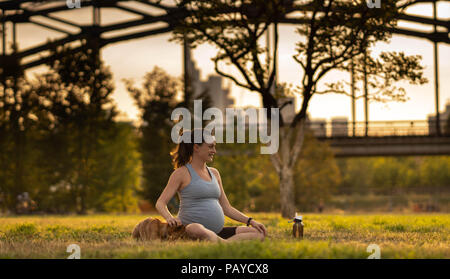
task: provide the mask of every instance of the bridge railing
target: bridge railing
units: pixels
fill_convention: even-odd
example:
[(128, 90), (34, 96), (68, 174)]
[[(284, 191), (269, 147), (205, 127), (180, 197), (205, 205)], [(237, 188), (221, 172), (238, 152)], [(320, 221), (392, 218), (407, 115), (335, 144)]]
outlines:
[[(436, 122), (432, 120), (431, 121), (423, 120), (387, 121), (372, 121), (367, 123), (365, 122), (357, 122), (339, 121), (333, 120), (332, 122), (320, 121), (312, 121), (308, 122), (310, 128), (317, 137), (325, 138), (348, 137), (375, 137), (398, 136), (433, 136), (437, 135)], [(440, 131), (441, 129), (441, 134), (449, 134), (450, 128), (446, 120), (441, 120)]]

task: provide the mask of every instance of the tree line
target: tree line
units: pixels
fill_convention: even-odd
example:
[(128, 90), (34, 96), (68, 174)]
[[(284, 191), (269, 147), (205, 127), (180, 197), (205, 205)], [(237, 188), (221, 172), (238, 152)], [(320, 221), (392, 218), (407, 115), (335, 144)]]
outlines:
[[(165, 186), (173, 169), (169, 153), (175, 146), (169, 137), (172, 128), (171, 111), (180, 105), (192, 109), (192, 96), (185, 100), (179, 98), (183, 81), (156, 67), (145, 75), (141, 87), (136, 87), (132, 80), (125, 80), (126, 86), (140, 111), (141, 125), (137, 127), (125, 122), (113, 121), (117, 114), (115, 106), (109, 96), (112, 91), (111, 74), (106, 67), (101, 66), (101, 71), (90, 71), (87, 46), (85, 50), (72, 57), (67, 54), (46, 73), (37, 76), (35, 80), (18, 79), (15, 92), (11, 87), (2, 87), (0, 94), (1, 137), (0, 198), (2, 211), (16, 212), (19, 194), (27, 192), (37, 205), (36, 211), (48, 213), (125, 212), (136, 212), (138, 200), (144, 200), (154, 204)], [(326, 204), (336, 194), (392, 194), (416, 192), (425, 193), (447, 190), (450, 184), (450, 157), (367, 158), (335, 159), (332, 150), (326, 143), (317, 141), (311, 132), (307, 132), (300, 159), (296, 162), (294, 174), (295, 208), (299, 211), (310, 211)], [(218, 144), (218, 154), (211, 166), (217, 167), (220, 171), (228, 198), (233, 205), (244, 210), (259, 211), (279, 211), (281, 206), (279, 196), (278, 177), (269, 157), (258, 153), (259, 144), (236, 144)], [(169, 205), (171, 212), (176, 213), (178, 201), (175, 197)], [(97, 96), (93, 96), (94, 81), (103, 86)], [(79, 66), (68, 62), (75, 58)], [(72, 72), (78, 73), (79, 79), (73, 77)], [(71, 71), (75, 67), (86, 71)], [(205, 109), (210, 106), (207, 99)]]
[(0, 93), (0, 204), (2, 211), (17, 212), (21, 211), (20, 200), (25, 192), (37, 205), (36, 211), (56, 213), (65, 213), (74, 212), (84, 215), (88, 210), (109, 211), (128, 211), (138, 201), (134, 191), (140, 186), (140, 156), (136, 144), (137, 135), (132, 127), (125, 123), (116, 123), (113, 118), (119, 113), (111, 97), (114, 87), (110, 69), (102, 64), (98, 50), (87, 41), (83, 39), (81, 51), (74, 52), (67, 46), (59, 47), (52, 50), (55, 59), (47, 65), (49, 70), (30, 79), (22, 73), (13, 73), (2, 71)]

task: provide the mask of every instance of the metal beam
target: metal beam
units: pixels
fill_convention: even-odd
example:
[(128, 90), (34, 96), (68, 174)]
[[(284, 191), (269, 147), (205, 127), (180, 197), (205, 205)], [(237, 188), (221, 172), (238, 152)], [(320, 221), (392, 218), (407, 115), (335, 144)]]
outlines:
[(0, 9), (5, 10), (15, 10), (20, 9), (21, 4), (23, 3), (30, 2), (29, 0), (9, 0), (11, 1), (6, 1), (0, 2)]
[[(38, 21), (33, 20), (29, 20), (29, 22), (42, 27), (59, 32), (64, 33), (70, 35), (74, 35), (68, 31), (58, 28), (53, 26), (38, 22)], [(12, 24), (16, 24), (15, 22)]]
[(145, 4), (150, 6), (153, 7), (159, 8), (168, 11), (174, 11), (178, 10), (178, 8), (174, 6), (170, 7), (171, 6), (165, 6), (159, 3), (154, 3), (144, 0), (137, 0), (137, 2)]
[[(387, 27), (386, 30), (395, 34), (407, 35), (415, 37), (424, 38), (434, 42), (435, 41), (450, 44), (449, 32), (428, 32), (411, 30), (399, 28), (397, 27), (393, 28)], [(279, 21), (280, 23), (289, 24), (304, 24), (309, 22), (308, 18), (284, 18)], [(445, 23), (446, 24), (441, 26), (447, 27), (448, 23)]]
[(143, 16), (145, 18), (152, 17), (153, 15), (139, 11), (126, 7), (120, 5), (116, 5), (115, 7), (124, 11), (132, 13)]
[[(439, 103), (439, 82), (438, 61), (438, 42), (434, 40), (434, 63), (435, 83), (435, 95), (436, 115), (436, 131), (438, 136), (442, 135), (441, 134), (440, 120)], [(435, 19), (437, 18), (436, 1), (434, 1), (433, 4), (433, 18)], [(438, 26), (434, 25), (434, 32), (437, 32), (437, 27)]]
[[(146, 31), (129, 34), (106, 39), (101, 39), (102, 45), (118, 42), (124, 40), (128, 40), (172, 31), (176, 20), (187, 16), (187, 12), (177, 7), (173, 7), (159, 3), (161, 1), (141, 0), (137, 2), (166, 11), (166, 14), (155, 16), (127, 7), (118, 4), (128, 2), (128, 0), (90, 0), (82, 1), (82, 7), (111, 7), (138, 14), (145, 18), (112, 24), (105, 26), (96, 25), (92, 26), (81, 25), (62, 19), (50, 14), (51, 13), (68, 10), (65, 1), (56, 7), (34, 10), (20, 7), (25, 3), (36, 3), (33, 1), (17, 0), (15, 1), (6, 1), (0, 2), (0, 8), (4, 8), (10, 10), (16, 10), (21, 13), (3, 16), (1, 21), (8, 22), (30, 22), (60, 32), (68, 34), (67, 37), (60, 39), (18, 52), (17, 55), (22, 58), (48, 50), (52, 47), (65, 44), (94, 35), (100, 37), (103, 33), (125, 29), (154, 23), (163, 22), (169, 25), (168, 27), (156, 28)], [(450, 44), (449, 32), (426, 32), (396, 28), (390, 28), (388, 31), (398, 34), (428, 39), (434, 42), (438, 42)], [(441, 20), (405, 14), (401, 16), (401, 20), (428, 25), (439, 26), (449, 29), (450, 21)], [(42, 16), (54, 20), (58, 22), (76, 27), (80, 29), (80, 33), (74, 34), (54, 26), (30, 20), (31, 16)], [(305, 23), (308, 19), (306, 18), (286, 18), (280, 20), (280, 23), (291, 24)], [(287, 17), (292, 11), (307, 10), (312, 8), (307, 5), (297, 5), (288, 9)], [(413, 3), (431, 3), (436, 1), (430, 0), (424, 1), (420, 0)], [(218, 11), (221, 13), (231, 12), (233, 11)]]
[(444, 21), (445, 20), (440, 20), (436, 18), (431, 18), (416, 16), (404, 14), (403, 14), (401, 15), (400, 16), (400, 20), (410, 21), (411, 22), (425, 24), (441, 26), (447, 28), (448, 31), (450, 28), (450, 20)]
[(140, 38), (152, 35), (154, 35), (168, 32), (174, 29), (170, 26), (167, 27), (160, 28), (156, 29), (152, 29), (147, 31), (142, 31), (132, 34), (123, 35), (111, 38), (106, 39), (102, 39), (103, 43), (102, 46), (113, 43), (123, 41)]
[(80, 32), (80, 33), (72, 35), (70, 35), (61, 39), (49, 42), (44, 43), (36, 47), (21, 51), (16, 55), (20, 58), (23, 58), (32, 55), (36, 54), (42, 51), (46, 51), (53, 47), (66, 44), (77, 40), (82, 40), (80, 39), (86, 38), (90, 35), (86, 32)]
[(42, 15), (42, 16), (52, 20), (57, 21), (64, 24), (74, 26), (72, 27), (76, 27), (80, 29), (83, 28), (80, 25), (66, 20), (56, 17), (52, 15), (46, 14), (47, 15)]
[(2, 12), (2, 55), (6, 55), (6, 22), (4, 16), (5, 11), (3, 9)]
[(427, 39), (433, 42), (440, 42), (448, 44), (450, 44), (449, 32), (423, 32), (404, 29), (398, 28), (387, 28), (387, 30), (393, 32), (391, 33), (416, 37), (423, 38)]

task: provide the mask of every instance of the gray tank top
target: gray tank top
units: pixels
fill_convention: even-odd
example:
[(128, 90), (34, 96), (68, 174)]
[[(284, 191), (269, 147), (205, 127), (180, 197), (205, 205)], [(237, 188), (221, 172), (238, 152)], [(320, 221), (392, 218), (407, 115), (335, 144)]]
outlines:
[(221, 231), (224, 225), (224, 215), (223, 210), (219, 202), (221, 191), (217, 180), (208, 167), (207, 168), (212, 180), (209, 182), (200, 177), (189, 163), (185, 165), (188, 169), (191, 176), (191, 182), (179, 192), (180, 196), (180, 204), (178, 216), (184, 226), (193, 223), (200, 223), (206, 228), (217, 233)]

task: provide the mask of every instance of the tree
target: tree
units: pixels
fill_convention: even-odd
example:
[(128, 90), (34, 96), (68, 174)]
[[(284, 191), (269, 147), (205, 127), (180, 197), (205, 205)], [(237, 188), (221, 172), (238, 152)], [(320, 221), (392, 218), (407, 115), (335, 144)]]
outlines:
[(432, 157), (426, 157), (420, 167), (419, 170), (421, 177), (421, 182), (422, 186), (426, 188), (432, 190), (429, 192), (438, 192), (438, 190), (442, 191), (442, 189), (448, 188), (450, 184), (450, 172), (448, 171), (450, 168), (450, 158), (447, 156), (434, 156)]
[(54, 119), (54, 132), (58, 140), (57, 144), (60, 148), (59, 156), (63, 156), (71, 160), (63, 160), (60, 169), (64, 169), (66, 173), (64, 187), (69, 189), (72, 202), (78, 214), (85, 214), (88, 208), (92, 208), (96, 196), (95, 181), (100, 165), (102, 144), (108, 132), (114, 125), (113, 119), (118, 113), (111, 97), (114, 87), (110, 70), (101, 61), (100, 54), (94, 40), (82, 40), (80, 50), (74, 50), (67, 46), (58, 47), (52, 50), (52, 55), (55, 59), (48, 64), (54, 72), (45, 78), (51, 79), (51, 84), (43, 83), (48, 87), (48, 98), (51, 105), (49, 109)]
[(305, 136), (305, 142), (301, 152), (300, 159), (296, 162), (294, 179), (295, 183), (295, 199), (296, 207), (301, 211), (311, 211), (317, 209), (321, 210), (325, 203), (331, 199), (332, 194), (336, 192), (342, 180), (340, 171), (334, 158), (334, 155), (329, 145), (323, 142), (319, 142), (314, 136), (310, 130)]
[[(232, 81), (237, 85), (259, 93), (265, 108), (278, 108), (283, 109), (286, 103), (281, 101), (286, 92), (270, 93), (274, 80), (278, 41), (278, 25), (288, 11), (300, 11), (304, 16), (298, 21), (299, 27), (296, 32), (301, 36), (297, 49), (295, 59), (303, 69), (300, 79), (302, 84), (295, 92), (302, 97), (301, 109), (288, 125), (280, 115), (280, 149), (270, 157), (279, 177), (280, 185), (281, 212), (283, 217), (292, 218), (295, 211), (294, 182), (294, 168), (301, 151), (304, 140), (307, 110), (311, 98), (315, 94), (343, 91), (338, 84), (331, 84), (325, 92), (321, 91), (319, 82), (333, 69), (348, 71), (353, 59), (364, 57), (365, 64), (369, 64), (367, 57), (369, 50), (378, 41), (388, 41), (391, 34), (390, 28), (394, 27), (403, 10), (411, 3), (400, 3), (401, 7), (396, 5), (398, 1), (391, 0), (383, 1), (381, 8), (369, 9), (365, 1), (331, 0), (307, 0), (299, 2), (278, 0), (262, 1), (223, 1), (219, 0), (207, 1), (184, 0), (178, 2), (178, 6), (184, 9), (187, 17), (179, 22), (179, 26), (175, 31), (174, 39), (180, 41), (186, 38), (195, 46), (204, 42), (211, 43), (220, 50), (214, 59), (216, 72)], [(374, 67), (365, 68), (366, 75), (377, 76), (381, 84), (389, 85), (396, 81), (405, 80), (418, 83), (424, 82), (417, 57), (407, 57), (402, 54), (385, 53)], [(266, 49), (260, 46), (259, 40), (271, 23), (275, 29), (274, 47), (271, 55), (263, 55)], [(219, 62), (223, 62), (236, 68), (240, 76), (236, 77), (221, 70)], [(388, 97), (395, 97), (395, 88), (388, 86), (378, 94)], [(412, 68), (406, 69), (406, 64)]]
[(342, 179), (337, 191), (341, 194), (351, 195), (352, 194), (360, 194), (364, 195), (369, 193), (371, 189), (372, 185), (373, 175), (373, 158), (361, 157), (363, 158), (357, 157), (359, 158), (341, 158), (337, 159), (337, 163), (339, 167)]
[(18, 195), (28, 191), (32, 200), (36, 195), (36, 189), (46, 184), (47, 180), (41, 178), (45, 170), (42, 164), (40, 164), (45, 157), (42, 151), (39, 147), (45, 136), (45, 129), (49, 122), (49, 118), (43, 111), (43, 106), (40, 102), (43, 96), (36, 89), (36, 83), (30, 81), (23, 77), (12, 76), (6, 77), (0, 88), (0, 200), (3, 202), (1, 206), (3, 210), (9, 209), (15, 212)]
[[(173, 168), (171, 163), (170, 152), (174, 145), (171, 140), (171, 112), (177, 107), (178, 103), (176, 99), (177, 94), (180, 92), (181, 84), (179, 80), (167, 74), (162, 68), (154, 67), (154, 69), (146, 74), (141, 88), (134, 87), (132, 79), (124, 80), (127, 89), (134, 100), (141, 113), (142, 124), (140, 128), (141, 135), (140, 142), (140, 151), (142, 155), (142, 164), (143, 178), (142, 187), (139, 193), (143, 198), (148, 200), (154, 205), (166, 184)], [(173, 201), (170, 206), (174, 207)]]
[(105, 159), (99, 161), (99, 166), (94, 183), (93, 187), (96, 191), (92, 197), (92, 204), (97, 211), (110, 212), (130, 212), (135, 213), (137, 210), (137, 193), (139, 192), (141, 184), (141, 162), (138, 137), (135, 127), (131, 123), (123, 122), (116, 122), (113, 129), (108, 130), (108, 136), (102, 143), (100, 157)]

